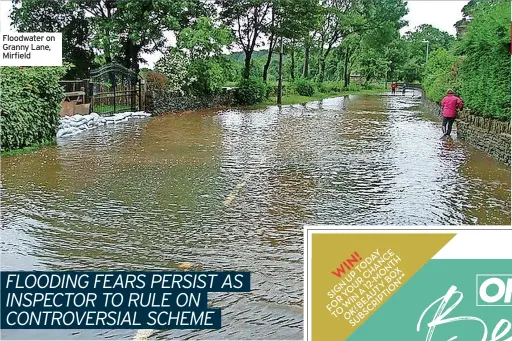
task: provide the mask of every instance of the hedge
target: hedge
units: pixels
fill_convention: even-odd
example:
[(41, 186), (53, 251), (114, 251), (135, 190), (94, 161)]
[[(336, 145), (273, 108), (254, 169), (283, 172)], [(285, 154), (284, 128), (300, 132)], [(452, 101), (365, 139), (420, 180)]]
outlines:
[(62, 87), (59, 85), (59, 81), (66, 72), (67, 67), (1, 67), (0, 72), (0, 105), (1, 151), (18, 149), (38, 144), (46, 144), (54, 140), (59, 122), (60, 104), (64, 96)]
[(453, 89), (458, 94), (459, 90), (456, 81), (456, 77), (454, 69), (454, 66), (457, 62), (457, 57), (444, 49), (440, 49), (432, 53), (426, 66), (422, 84), (425, 90), (427, 97), (435, 102), (440, 103), (443, 97), (445, 97), (448, 89)]
[(511, 84), (510, 79), (511, 70), (510, 57), (510, 17), (511, 5), (509, 0), (497, 3), (487, 3), (484, 9), (476, 13), (461, 41), (459, 48), (464, 56), (458, 70), (460, 91), (468, 107), (478, 114), (505, 120), (510, 119), (511, 112), (510, 103)]
[(510, 76), (511, 72), (510, 57), (510, 2), (506, 1), (488, 2), (482, 2), (481, 7), (472, 14), (473, 18), (469, 23), (466, 29), (451, 51), (441, 50), (432, 54), (426, 66), (423, 84), (427, 97), (437, 102), (444, 96), (448, 88), (452, 88), (464, 101), (467, 107), (473, 114), (486, 117), (491, 117), (501, 120), (510, 120), (511, 113), (510, 102), (511, 87)]

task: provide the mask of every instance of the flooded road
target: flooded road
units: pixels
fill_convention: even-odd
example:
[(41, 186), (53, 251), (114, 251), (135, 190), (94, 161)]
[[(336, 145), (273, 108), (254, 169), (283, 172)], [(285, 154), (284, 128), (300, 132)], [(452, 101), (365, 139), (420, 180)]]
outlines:
[[(212, 271), (235, 270), (252, 272), (252, 293), (210, 295), (210, 306), (222, 309), (223, 331), (157, 331), (152, 338), (215, 339), (302, 339), (303, 269), (302, 225), (307, 224), (352, 224), (421, 225), (452, 224), (511, 224), (510, 169), (460, 141), (440, 141), (440, 123), (422, 112), (418, 98), (378, 95), (357, 95), (297, 105), (254, 110), (233, 110), (162, 116), (93, 130), (59, 142), (57, 146), (26, 155), (2, 159), (2, 267), (6, 270), (176, 270), (180, 262), (192, 262), (199, 270)], [(1, 338), (36, 339), (133, 339), (136, 330), (4, 331)]]

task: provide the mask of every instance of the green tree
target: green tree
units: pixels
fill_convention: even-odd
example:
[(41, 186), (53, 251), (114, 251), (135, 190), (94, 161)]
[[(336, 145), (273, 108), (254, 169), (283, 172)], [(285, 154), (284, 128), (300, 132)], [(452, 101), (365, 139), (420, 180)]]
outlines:
[(251, 62), (252, 56), (255, 50), (262, 43), (258, 40), (261, 38), (264, 31), (268, 26), (270, 20), (269, 16), (272, 6), (272, 2), (268, 0), (216, 0), (215, 2), (220, 10), (220, 17), (224, 24), (230, 27), (236, 39), (237, 44), (242, 48), (245, 56), (244, 61), (243, 78), (248, 79), (251, 72)]
[(83, 79), (89, 77), (89, 70), (95, 66), (93, 49), (90, 43), (91, 36), (90, 19), (85, 16), (85, 12), (73, 6), (66, 4), (66, 0), (22, 0), (13, 0), (13, 10), (11, 14), (12, 24), (19, 32), (62, 32), (63, 56), (64, 61), (73, 65), (73, 67), (69, 68), (64, 78), (67, 79)]
[(407, 55), (407, 60), (404, 65), (400, 74), (400, 77), (408, 82), (416, 81), (421, 79), (427, 60), (427, 41), (428, 43), (429, 54), (441, 49), (448, 50), (452, 48), (455, 42), (455, 37), (451, 36), (448, 32), (442, 31), (430, 25), (424, 24), (426, 25), (420, 25), (415, 31), (408, 31), (405, 35), (404, 39), (406, 43), (405, 47)]
[[(183, 28), (191, 24), (193, 19), (208, 12), (207, 8), (203, 7), (199, 0), (176, 0), (172, 1), (164, 0), (154, 0), (150, 1), (144, 0), (111, 0), (112, 5), (115, 9), (113, 17), (109, 20), (100, 20), (99, 25), (107, 28), (111, 28), (119, 38), (121, 62), (127, 67), (131, 68), (137, 72), (139, 71), (139, 62), (143, 62), (140, 56), (143, 53), (151, 54), (157, 51), (161, 51), (167, 41), (163, 32), (178, 32)], [(78, 2), (83, 1), (88, 2), (92, 0), (73, 0)], [(99, 39), (104, 38), (100, 34)]]
[(472, 19), (474, 13), (486, 9), (489, 4), (494, 3), (499, 3), (503, 0), (470, 0), (462, 9), (463, 18), (456, 22), (455, 26), (457, 30), (457, 38), (461, 38), (466, 29), (467, 25)]
[(318, 79), (320, 83), (324, 80), (325, 70), (325, 62), (333, 47), (340, 41), (350, 35), (358, 33), (361, 34), (369, 31), (381, 29), (391, 23), (399, 27), (402, 23), (401, 18), (407, 13), (407, 9), (403, 0), (323, 0), (323, 24), (321, 29), (318, 34), (320, 52), (319, 56)]
[(229, 27), (215, 25), (212, 19), (208, 17), (200, 17), (192, 26), (184, 29), (180, 32), (177, 38), (177, 44), (178, 48), (185, 50), (189, 56), (190, 62), (188, 72), (193, 80), (191, 87), (192, 91), (197, 94), (207, 94), (212, 93), (220, 89), (227, 80), (227, 75), (224, 69), (230, 65), (227, 60), (222, 54), (223, 49), (229, 46), (235, 40)]

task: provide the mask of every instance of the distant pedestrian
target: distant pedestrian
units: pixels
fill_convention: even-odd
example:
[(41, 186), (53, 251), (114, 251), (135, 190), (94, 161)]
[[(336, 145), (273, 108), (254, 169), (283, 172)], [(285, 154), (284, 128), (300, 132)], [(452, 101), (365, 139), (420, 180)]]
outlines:
[(398, 86), (396, 82), (393, 82), (391, 85), (392, 94), (394, 95), (396, 93), (396, 89)]
[(406, 92), (406, 86), (404, 83), (402, 90), (402, 95), (405, 96)]
[(442, 99), (441, 103), (443, 120), (442, 121), (442, 128), (443, 134), (442, 138), (450, 136), (453, 124), (457, 116), (457, 110), (462, 110), (464, 106), (463, 101), (459, 97), (455, 96), (453, 90), (449, 89), (446, 96)]

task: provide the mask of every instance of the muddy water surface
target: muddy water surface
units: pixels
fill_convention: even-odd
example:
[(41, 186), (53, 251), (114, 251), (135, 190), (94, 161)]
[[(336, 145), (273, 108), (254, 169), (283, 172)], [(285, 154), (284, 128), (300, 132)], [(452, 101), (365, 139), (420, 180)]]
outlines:
[[(307, 224), (355, 224), (418, 225), (451, 224), (510, 224), (510, 169), (460, 141), (441, 141), (439, 121), (429, 119), (421, 109), (417, 98), (385, 95), (363, 95), (330, 99), (306, 104), (254, 110), (232, 110), (163, 116), (92, 130), (31, 154), (4, 158), (2, 162), (2, 268), (14, 270), (86, 270), (175, 270), (180, 262), (192, 262), (200, 270), (236, 270), (252, 272), (252, 293), (221, 294), (210, 297), (210, 306), (222, 308), (223, 327), (222, 331), (157, 331), (153, 338), (218, 339), (302, 339), (303, 269), (302, 225)], [(134, 330), (4, 331), (2, 338), (91, 339), (134, 338)]]

